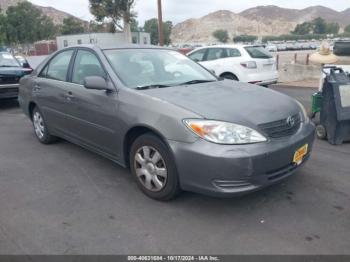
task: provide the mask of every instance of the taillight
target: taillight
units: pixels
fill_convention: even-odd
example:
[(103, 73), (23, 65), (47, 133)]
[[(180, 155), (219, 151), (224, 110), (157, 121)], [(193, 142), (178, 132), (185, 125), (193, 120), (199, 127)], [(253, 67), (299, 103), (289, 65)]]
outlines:
[(242, 66), (245, 68), (250, 69), (256, 69), (257, 67), (257, 66), (256, 62), (252, 61), (247, 61), (249, 62), (242, 62), (241, 65)]

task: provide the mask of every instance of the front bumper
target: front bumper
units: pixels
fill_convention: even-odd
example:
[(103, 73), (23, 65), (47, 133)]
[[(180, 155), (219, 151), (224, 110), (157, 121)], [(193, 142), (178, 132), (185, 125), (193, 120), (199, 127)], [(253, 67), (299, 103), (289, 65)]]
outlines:
[[(188, 144), (179, 142), (169, 141), (170, 146), (174, 153), (182, 189), (214, 196), (229, 196), (245, 194), (265, 187), (275, 183), (291, 175), (303, 165), (307, 161), (310, 156), (314, 140), (315, 126), (311, 123), (304, 123), (297, 133), (293, 136), (280, 139), (274, 139), (264, 143), (245, 145), (219, 145), (207, 142), (201, 139), (192, 144)], [(309, 149), (308, 154), (304, 157), (303, 164), (298, 166), (292, 163), (295, 152), (305, 144), (309, 144)]]
[(0, 85), (0, 99), (4, 99), (17, 98), (18, 96), (19, 88), (19, 84), (9, 84), (5, 85)]

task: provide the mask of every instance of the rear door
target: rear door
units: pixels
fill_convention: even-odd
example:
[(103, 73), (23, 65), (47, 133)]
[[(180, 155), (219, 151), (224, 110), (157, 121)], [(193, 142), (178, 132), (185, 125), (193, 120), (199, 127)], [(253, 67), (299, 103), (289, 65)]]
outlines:
[(55, 132), (63, 133), (67, 126), (66, 115), (66, 108), (65, 89), (66, 87), (69, 69), (75, 49), (70, 49), (59, 53), (51, 59), (39, 74), (34, 81), (33, 91), (33, 96), (43, 114), (50, 129)]
[(117, 115), (117, 92), (109, 92), (102, 90), (89, 90), (84, 87), (84, 78), (90, 76), (99, 76), (105, 79), (113, 88), (113, 84), (109, 78), (107, 73), (97, 56), (91, 49), (79, 49), (76, 54), (75, 60), (72, 69), (70, 80), (66, 87), (66, 92), (67, 102), (66, 102), (69, 125), (68, 133), (71, 137), (86, 145), (108, 154), (115, 156), (117, 152), (116, 148), (117, 144), (116, 136), (119, 125)]

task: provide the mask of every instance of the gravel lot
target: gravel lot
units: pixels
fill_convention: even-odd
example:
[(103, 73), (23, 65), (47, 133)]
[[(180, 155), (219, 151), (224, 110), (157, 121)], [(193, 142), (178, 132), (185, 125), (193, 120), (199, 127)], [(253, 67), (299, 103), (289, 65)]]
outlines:
[[(199, 253), (214, 254), (350, 254), (350, 173), (349, 168), (350, 144), (334, 147), (323, 141), (317, 141), (310, 162), (297, 174), (282, 183), (245, 197), (230, 199), (217, 199), (185, 192), (179, 199), (169, 203), (156, 202), (145, 197), (138, 189), (128, 171), (97, 155), (64, 141), (48, 146), (39, 144), (33, 134), (29, 120), (23, 115), (15, 102), (0, 101), (0, 254), (134, 254), (178, 253), (187, 254)], [(295, 97), (308, 106), (312, 89), (275, 88), (280, 91)]]

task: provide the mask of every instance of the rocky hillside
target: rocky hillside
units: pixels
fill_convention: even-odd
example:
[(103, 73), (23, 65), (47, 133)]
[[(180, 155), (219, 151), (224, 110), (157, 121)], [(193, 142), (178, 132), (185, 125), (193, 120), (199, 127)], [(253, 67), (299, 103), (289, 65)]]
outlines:
[[(62, 24), (64, 19), (68, 17), (72, 17), (73, 16), (67, 13), (56, 9), (51, 7), (45, 7), (36, 5), (36, 7), (40, 9), (44, 14), (52, 18), (55, 24)], [(3, 11), (7, 11), (6, 10), (9, 6), (13, 6), (18, 4), (20, 2), (27, 1), (25, 0), (0, 0), (0, 6)], [(86, 22), (76, 17), (75, 18), (83, 23)]]
[(212, 36), (213, 32), (218, 29), (223, 29), (228, 31), (231, 38), (235, 35), (247, 34), (263, 36), (266, 35), (276, 35), (287, 34), (294, 29), (297, 24), (307, 21), (310, 21), (320, 16), (329, 22), (338, 22), (343, 28), (350, 23), (350, 9), (340, 12), (321, 6), (310, 7), (302, 10), (281, 8), (276, 6), (260, 6), (249, 9), (237, 14), (227, 10), (223, 10), (211, 13), (199, 19), (190, 19), (178, 24), (173, 28), (172, 39), (173, 43), (196, 42), (201, 42), (216, 41)]

